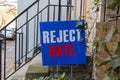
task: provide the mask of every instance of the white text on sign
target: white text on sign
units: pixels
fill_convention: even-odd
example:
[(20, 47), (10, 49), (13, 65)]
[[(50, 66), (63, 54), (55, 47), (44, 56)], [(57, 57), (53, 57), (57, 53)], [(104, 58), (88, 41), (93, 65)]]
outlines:
[[(48, 31), (44, 31), (42, 32), (44, 37), (43, 36), (43, 41), (44, 45), (46, 43), (55, 43), (68, 42), (73, 42), (78, 41), (79, 43), (80, 39), (80, 30), (78, 29), (75, 30), (73, 29), (69, 30), (59, 30), (59, 32), (54, 31), (56, 30)], [(56, 36), (57, 33), (59, 36)], [(77, 35), (77, 36), (76, 37), (76, 35)]]

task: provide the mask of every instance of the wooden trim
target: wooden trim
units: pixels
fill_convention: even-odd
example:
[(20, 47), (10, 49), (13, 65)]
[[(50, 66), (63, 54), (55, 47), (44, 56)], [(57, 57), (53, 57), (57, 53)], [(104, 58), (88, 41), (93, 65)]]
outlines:
[(75, 9), (74, 14), (74, 19), (77, 19), (77, 0), (75, 0), (74, 5), (75, 8), (73, 9)]
[(84, 19), (87, 20), (87, 8), (88, 0), (84, 0)]

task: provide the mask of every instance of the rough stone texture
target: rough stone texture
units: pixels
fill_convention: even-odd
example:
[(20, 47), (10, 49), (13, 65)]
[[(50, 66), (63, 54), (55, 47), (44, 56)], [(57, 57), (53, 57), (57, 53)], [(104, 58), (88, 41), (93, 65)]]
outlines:
[[(96, 29), (97, 27), (96, 32), (97, 30), (96, 35), (100, 40), (99, 45), (101, 45), (107, 34), (108, 34), (112, 27), (117, 27), (119, 32), (120, 33), (120, 21), (114, 21), (110, 22), (103, 22), (97, 23)], [(96, 58), (96, 65), (97, 67), (96, 71), (97, 69), (96, 74), (97, 80), (103, 80), (103, 78), (105, 75), (104, 70), (105, 72), (105, 68), (106, 70), (109, 66), (109, 64), (105, 66), (102, 67), (98, 67), (98, 65), (108, 57), (108, 54), (102, 49), (98, 48)], [(114, 53), (117, 47), (117, 42), (119, 42), (120, 40), (120, 34), (118, 34), (115, 34), (112, 38), (109, 43), (107, 43), (108, 48), (113, 56), (115, 56), (115, 54)]]

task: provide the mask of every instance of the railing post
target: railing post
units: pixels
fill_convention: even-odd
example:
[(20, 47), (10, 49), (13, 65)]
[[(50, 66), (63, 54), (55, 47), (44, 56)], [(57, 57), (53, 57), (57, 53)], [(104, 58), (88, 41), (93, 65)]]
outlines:
[(106, 19), (106, 0), (104, 0), (104, 15), (103, 13), (104, 17), (103, 20), (105, 23)]
[(0, 38), (0, 80), (2, 80), (2, 44), (3, 38)]
[(50, 0), (48, 0), (48, 7), (47, 18), (48, 23), (49, 22), (49, 18), (50, 10)]
[(61, 19), (61, 0), (59, 0), (58, 11), (58, 21), (62, 20)]
[(36, 29), (37, 27), (36, 36), (36, 47), (38, 47), (38, 37), (39, 35), (38, 36), (39, 32), (38, 29), (39, 31), (39, 23), (38, 25), (39, 21), (39, 6), (40, 8), (39, 4), (40, 6), (39, 0), (38, 0), (37, 5), (37, 15), (38, 13), (37, 18), (37, 22)]
[[(58, 21), (62, 20), (61, 19), (61, 0), (59, 0), (58, 9)], [(56, 66), (56, 69), (58, 75), (59, 67), (60, 66)]]

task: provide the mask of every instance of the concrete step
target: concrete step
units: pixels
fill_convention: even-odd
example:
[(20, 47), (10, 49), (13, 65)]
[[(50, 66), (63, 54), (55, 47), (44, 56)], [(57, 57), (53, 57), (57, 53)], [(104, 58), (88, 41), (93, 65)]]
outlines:
[(10, 79), (13, 80), (26, 80), (23, 78), (13, 78), (15, 79)]
[[(14, 74), (7, 80), (25, 80), (25, 77), (29, 74), (33, 74), (34, 75), (35, 74), (39, 74), (39, 75), (36, 75), (39, 77), (40, 74), (41, 73), (48, 73), (48, 67), (43, 67), (42, 64), (41, 53), (39, 54), (32, 60), (24, 66)], [(33, 79), (28, 79), (31, 80), (35, 80)]]

